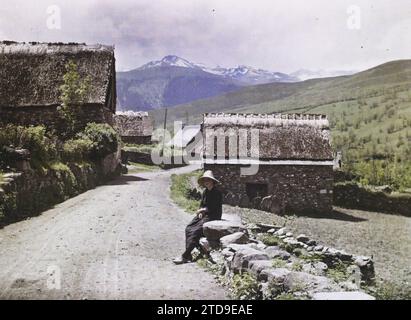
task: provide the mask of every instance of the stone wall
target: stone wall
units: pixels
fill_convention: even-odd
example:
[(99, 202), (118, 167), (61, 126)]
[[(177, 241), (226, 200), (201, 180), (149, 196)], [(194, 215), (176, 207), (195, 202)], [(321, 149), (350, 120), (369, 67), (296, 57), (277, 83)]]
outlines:
[[(63, 120), (58, 116), (57, 105), (50, 106), (38, 106), (16, 107), (0, 107), (0, 125), (14, 124), (27, 126), (30, 125), (47, 125), (47, 127), (59, 131), (63, 130), (65, 125)], [(113, 126), (113, 113), (101, 105), (97, 104), (90, 104), (83, 107), (85, 111), (83, 116), (81, 118), (85, 126), (88, 122), (107, 123)]]
[(30, 169), (23, 172), (5, 174), (2, 182), (0, 185), (0, 225), (9, 223), (20, 220), (26, 217), (35, 215), (49, 208), (53, 205), (57, 204), (96, 186), (120, 174), (121, 167), (119, 161), (120, 154), (119, 151), (106, 157), (99, 162), (78, 164), (72, 163), (65, 165), (61, 164), (41, 172)]
[(151, 142), (151, 136), (121, 136), (121, 140), (125, 143), (134, 144), (150, 144)]
[[(236, 165), (225, 165), (205, 164), (204, 169), (213, 171), (215, 177), (221, 181), (220, 188), (224, 194), (224, 203), (246, 207), (251, 207), (273, 212), (278, 213), (290, 212), (294, 213), (310, 211), (323, 212), (329, 212), (332, 210), (333, 192), (333, 173), (332, 166), (324, 166), (302, 165), (295, 166), (285, 165), (260, 165), (259, 169), (257, 174), (253, 175), (240, 176), (240, 166)], [(252, 199), (247, 196), (247, 184), (266, 184), (267, 193)]]
[(345, 208), (358, 209), (381, 212), (405, 215), (406, 216), (411, 216), (411, 195), (404, 194), (402, 195), (396, 195), (390, 194), (380, 191), (375, 191), (364, 188), (353, 182), (349, 182), (347, 183), (337, 183), (334, 187), (334, 204)]
[[(123, 164), (127, 164), (131, 162), (149, 165), (157, 165), (157, 163), (153, 163), (153, 161), (150, 153), (141, 152), (130, 150), (123, 150), (125, 149), (121, 150), (121, 160)], [(159, 164), (160, 168), (168, 170), (169, 169), (181, 167), (188, 165), (185, 162), (179, 163), (175, 161), (174, 157), (170, 157), (172, 158), (164, 159), (164, 163)]]
[(203, 258), (207, 258), (204, 263), (218, 273), (223, 282), (229, 286), (234, 299), (260, 299), (335, 300), (376, 300), (373, 296), (366, 293), (375, 285), (375, 271), (372, 257), (356, 255), (321, 244), (303, 234), (294, 237), (293, 233), (281, 226), (262, 224), (245, 226), (239, 220), (217, 220), (204, 223), (203, 230), (205, 238), (201, 238), (199, 242)]

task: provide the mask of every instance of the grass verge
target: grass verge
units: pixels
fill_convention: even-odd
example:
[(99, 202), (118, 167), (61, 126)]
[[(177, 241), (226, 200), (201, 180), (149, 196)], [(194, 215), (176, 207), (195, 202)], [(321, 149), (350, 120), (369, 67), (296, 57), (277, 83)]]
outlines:
[(200, 204), (200, 200), (196, 199), (191, 196), (191, 187), (190, 180), (194, 177), (198, 177), (201, 173), (201, 171), (192, 171), (194, 172), (183, 174), (178, 175), (176, 174), (172, 174), (171, 179), (171, 198), (175, 203), (186, 211), (190, 213), (194, 213), (198, 209)]
[(130, 174), (136, 173), (147, 172), (151, 172), (159, 170), (160, 168), (159, 166), (155, 165), (142, 164), (140, 163), (129, 162), (128, 173), (132, 173)]

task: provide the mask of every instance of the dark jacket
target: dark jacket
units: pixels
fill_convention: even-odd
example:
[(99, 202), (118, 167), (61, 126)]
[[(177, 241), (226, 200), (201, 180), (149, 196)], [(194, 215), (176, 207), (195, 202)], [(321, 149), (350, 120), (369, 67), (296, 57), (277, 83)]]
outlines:
[(222, 194), (219, 190), (214, 187), (211, 190), (205, 189), (202, 195), (201, 203), (200, 204), (200, 208), (206, 208), (206, 219), (211, 221), (212, 220), (220, 220), (222, 215)]

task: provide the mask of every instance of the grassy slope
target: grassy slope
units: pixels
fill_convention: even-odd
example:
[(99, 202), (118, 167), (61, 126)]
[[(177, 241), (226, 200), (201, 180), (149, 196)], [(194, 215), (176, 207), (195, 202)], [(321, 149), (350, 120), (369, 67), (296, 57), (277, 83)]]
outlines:
[[(361, 160), (373, 154), (385, 154), (392, 155), (391, 164), (401, 160), (411, 170), (411, 60), (400, 60), (387, 63), (351, 76), (347, 76), (309, 80), (297, 83), (275, 83), (248, 87), (239, 91), (208, 99), (200, 100), (168, 109), (169, 128), (173, 120), (185, 120), (188, 113), (190, 123), (200, 123), (202, 119), (202, 114), (208, 112), (245, 112), (264, 113), (279, 112), (324, 113), (329, 116), (332, 132), (334, 148), (342, 150), (346, 160), (355, 161)], [(164, 110), (152, 111), (158, 125), (162, 122), (164, 115)], [(404, 173), (396, 171), (397, 175)]]
[[(411, 89), (411, 60), (402, 60), (387, 63), (369, 70), (350, 76), (308, 80), (303, 82), (295, 83), (276, 83), (247, 87), (239, 91), (226, 94), (208, 99), (199, 100), (172, 108), (168, 109), (168, 118), (170, 122), (176, 120), (184, 120), (188, 111), (191, 123), (200, 123), (202, 113), (211, 112), (255, 112), (260, 113), (286, 111), (306, 110), (314, 107), (340, 101), (357, 100), (379, 92), (384, 88), (400, 87), (404, 89)], [(164, 110), (155, 110), (150, 113), (155, 117), (158, 126), (163, 122)]]

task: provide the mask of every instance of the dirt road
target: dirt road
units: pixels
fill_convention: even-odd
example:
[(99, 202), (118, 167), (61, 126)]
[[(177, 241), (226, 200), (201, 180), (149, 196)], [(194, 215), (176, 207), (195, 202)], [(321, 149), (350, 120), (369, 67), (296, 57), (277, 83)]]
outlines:
[(82, 194), (63, 203), (35, 218), (10, 225), (0, 231), (0, 299), (227, 299), (225, 290), (217, 285), (212, 275), (204, 271), (194, 263), (177, 266), (171, 263), (171, 259), (180, 254), (184, 246), (184, 228), (192, 217), (176, 207), (169, 198), (169, 186), (171, 173), (191, 171), (190, 167), (171, 170), (122, 176), (108, 184)]

